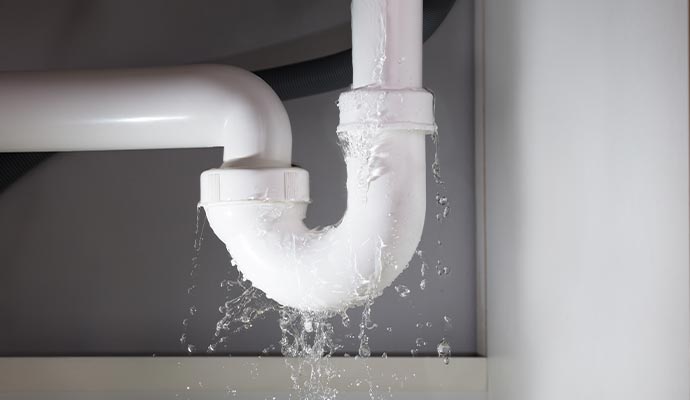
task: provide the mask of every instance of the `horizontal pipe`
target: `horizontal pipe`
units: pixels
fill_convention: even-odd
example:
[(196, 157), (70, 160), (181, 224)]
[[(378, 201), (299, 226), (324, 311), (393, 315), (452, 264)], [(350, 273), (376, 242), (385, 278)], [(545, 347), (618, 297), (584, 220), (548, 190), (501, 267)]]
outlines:
[(260, 167), (286, 167), (291, 165), (291, 133), (289, 119), (281, 102), (267, 84), (253, 74), (234, 67), (214, 65), (199, 65), (170, 68), (42, 72), (13, 72), (0, 74), (0, 152), (152, 149), (214, 147), (224, 147), (224, 162), (225, 166)]

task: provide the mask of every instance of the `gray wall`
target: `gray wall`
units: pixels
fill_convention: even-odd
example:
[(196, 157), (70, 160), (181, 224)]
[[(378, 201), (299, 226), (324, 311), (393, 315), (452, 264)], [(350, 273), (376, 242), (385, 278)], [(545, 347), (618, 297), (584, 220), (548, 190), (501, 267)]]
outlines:
[[(181, 322), (193, 302), (199, 309), (188, 330), (193, 343), (205, 348), (220, 316), (217, 309), (226, 296), (218, 284), (229, 272), (228, 256), (221, 242), (207, 229), (200, 256), (201, 268), (198, 277), (190, 279), (200, 171), (217, 166), (221, 157), (220, 149), (60, 153), (30, 172), (0, 196), (0, 355), (176, 354), (185, 352), (178, 340), (182, 330)], [(401, 299), (391, 287), (374, 303), (373, 319), (380, 327), (370, 334), (373, 353), (408, 354), (418, 336), (430, 343), (420, 353), (434, 353), (436, 343), (445, 335), (456, 354), (475, 353), (475, 247), (473, 129), (473, 12), (471, 0), (459, 0), (444, 24), (425, 45), (425, 83), (436, 95), (436, 110), (441, 142), (440, 156), (445, 189), (436, 186), (429, 171), (427, 222), (421, 246), (430, 264), (439, 259), (452, 269), (447, 277), (432, 275), (424, 292), (419, 289), (420, 271), (417, 259), (395, 283), (409, 285), (412, 295)], [(337, 122), (336, 92), (286, 102), (294, 133), (294, 162), (310, 171), (313, 200), (307, 222), (315, 226), (337, 222), (345, 207), (345, 170), (334, 130)], [(89, 53), (62, 58), (54, 43), (44, 43), (40, 50), (21, 47), (28, 40), (30, 23), (7, 20), (0, 24), (3, 30), (23, 39), (0, 41), (3, 70), (90, 65)], [(246, 333), (233, 336), (228, 351), (237, 354), (256, 354), (280, 339), (276, 319), (270, 317)], [(172, 65), (190, 58), (186, 47), (175, 53), (175, 43), (162, 41), (165, 56), (140, 63), (136, 50), (96, 65)], [(447, 192), (452, 208), (449, 218), (440, 225), (434, 217), (439, 210), (433, 198), (438, 189)], [(355, 328), (339, 332), (347, 351), (353, 352), (357, 344), (343, 335), (355, 332)], [(214, 25), (191, 32), (202, 42)], [(197, 296), (187, 296), (187, 286), (197, 284)], [(89, 24), (81, 24), (83, 30), (71, 36), (89, 35)], [(434, 150), (429, 139), (427, 153), (430, 165)], [(443, 325), (443, 315), (452, 318), (452, 328)], [(350, 317), (357, 322), (360, 310), (350, 310)], [(116, 37), (107, 36), (106, 40), (125, 47)], [(431, 322), (431, 327), (416, 327), (417, 323)], [(80, 15), (64, 16), (79, 21)]]

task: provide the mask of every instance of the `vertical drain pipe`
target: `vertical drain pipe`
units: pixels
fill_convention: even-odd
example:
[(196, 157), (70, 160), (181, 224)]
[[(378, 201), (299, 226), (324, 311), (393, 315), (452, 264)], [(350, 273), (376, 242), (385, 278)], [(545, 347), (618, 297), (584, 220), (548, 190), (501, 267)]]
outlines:
[(352, 127), (375, 124), (379, 129), (388, 130), (393, 128), (408, 129), (430, 133), (436, 129), (433, 113), (433, 96), (422, 87), (423, 0), (352, 0), (352, 32), (353, 90), (343, 93), (340, 98), (341, 117), (338, 131), (342, 132)]
[(353, 89), (372, 85), (385, 89), (422, 88), (422, 38), (423, 4), (422, 0), (354, 0), (352, 4), (352, 47), (353, 69)]

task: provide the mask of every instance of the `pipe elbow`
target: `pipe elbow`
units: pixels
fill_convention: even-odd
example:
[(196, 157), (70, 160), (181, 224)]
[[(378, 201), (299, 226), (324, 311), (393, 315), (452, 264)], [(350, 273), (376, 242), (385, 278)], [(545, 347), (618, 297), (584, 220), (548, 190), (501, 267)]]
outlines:
[(214, 105), (214, 110), (208, 110), (217, 116), (220, 129), (219, 145), (224, 147), (223, 167), (240, 168), (270, 168), (291, 166), (292, 137), (289, 117), (281, 100), (267, 83), (251, 72), (231, 66), (210, 64), (195, 66), (196, 79), (200, 79), (201, 85), (214, 93), (215, 101), (209, 103)]

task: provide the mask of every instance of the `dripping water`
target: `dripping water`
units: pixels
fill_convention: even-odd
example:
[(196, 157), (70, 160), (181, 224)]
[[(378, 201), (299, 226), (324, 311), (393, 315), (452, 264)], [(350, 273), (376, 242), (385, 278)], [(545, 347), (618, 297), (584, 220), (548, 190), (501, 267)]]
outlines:
[(182, 332), (179, 340), (182, 346), (184, 346), (188, 353), (194, 353), (197, 348), (193, 345), (188, 343), (188, 337), (190, 321), (197, 314), (197, 308), (193, 301), (195, 295), (196, 283), (196, 278), (199, 272), (200, 266), (200, 255), (206, 224), (205, 214), (202, 214), (202, 208), (197, 206), (196, 215), (194, 250), (194, 254), (192, 258), (192, 266), (189, 274), (191, 282), (186, 291), (189, 301), (187, 316), (183, 318), (181, 323), (182, 327)]
[[(332, 364), (332, 357), (344, 347), (334, 336), (334, 318), (340, 318), (340, 323), (345, 327), (351, 326), (350, 318), (346, 312), (336, 313), (317, 313), (301, 311), (281, 306), (268, 298), (239, 272), (235, 261), (230, 259), (231, 269), (235, 275), (220, 282), (220, 287), (227, 291), (228, 297), (218, 309), (221, 316), (216, 325), (210, 343), (205, 349), (208, 353), (215, 353), (228, 346), (234, 334), (252, 329), (258, 320), (277, 318), (281, 334), (279, 349), (290, 372), (293, 393), (289, 397), (310, 400), (337, 398), (338, 392), (331, 383), (342, 373)], [(367, 189), (371, 183), (386, 172), (377, 158), (376, 129), (375, 125), (355, 135), (339, 134), (339, 142), (346, 157), (356, 157), (363, 161), (358, 183)], [(371, 317), (374, 296), (379, 288), (372, 288), (371, 292), (363, 295), (363, 304), (358, 334), (351, 339), (358, 341), (358, 348), (354, 358), (363, 361), (369, 379), (356, 382), (358, 386), (363, 383), (368, 385), (370, 398), (375, 399), (375, 392), (381, 388), (373, 382), (370, 368), (367, 361), (372, 356), (370, 333), (378, 327)], [(441, 178), (438, 132), (434, 132), (431, 136), (435, 149), (432, 172), (437, 189), (435, 198), (438, 211), (436, 218), (439, 224), (450, 216), (450, 203), (447, 196), (445, 183)], [(437, 275), (441, 277), (448, 275), (450, 269), (439, 258), (435, 265), (436, 275), (421, 250), (417, 250), (416, 255), (421, 263), (420, 270), (422, 278), (419, 284), (420, 292), (429, 288), (429, 279)], [(193, 262), (191, 276), (195, 277), (198, 272), (200, 251), (206, 222), (198, 210)], [(188, 315), (183, 322), (184, 330), (181, 341), (189, 353), (198, 353), (197, 346), (188, 342), (187, 327), (199, 311), (193, 303), (188, 308)], [(418, 336), (409, 352), (413, 356), (419, 355), (429, 344), (433, 345), (437, 339)], [(451, 354), (448, 341), (444, 337), (435, 349), (439, 356), (447, 365)], [(397, 285), (392, 287), (400, 298), (407, 298), (413, 292), (407, 285)], [(444, 315), (441, 323), (445, 331), (451, 330), (451, 319)], [(431, 320), (416, 324), (419, 329), (427, 329), (433, 326)], [(243, 395), (235, 388), (227, 387), (228, 394), (234, 397)], [(277, 347), (269, 346), (263, 350), (259, 356), (268, 354)], [(188, 290), (191, 297), (195, 292), (196, 286), (193, 281)], [(378, 120), (376, 113), (381, 112), (375, 108), (372, 112), (372, 121)], [(392, 327), (386, 327), (386, 332), (392, 333)], [(442, 245), (440, 237), (436, 244)], [(389, 358), (385, 352), (381, 357)], [(410, 377), (402, 377), (405, 381)]]

